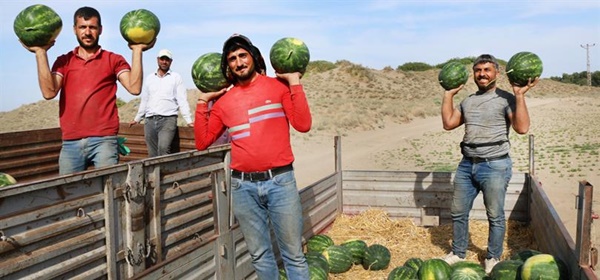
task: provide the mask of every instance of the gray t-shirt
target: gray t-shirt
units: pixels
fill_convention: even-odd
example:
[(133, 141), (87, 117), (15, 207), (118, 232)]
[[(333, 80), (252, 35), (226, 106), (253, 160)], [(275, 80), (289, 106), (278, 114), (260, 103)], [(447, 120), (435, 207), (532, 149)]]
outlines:
[(462, 151), (463, 155), (470, 157), (492, 158), (508, 154), (510, 150), (510, 145), (508, 137), (511, 124), (508, 115), (515, 111), (516, 101), (514, 95), (506, 91), (497, 88), (486, 92), (477, 92), (469, 96), (462, 101), (458, 109), (461, 113), (464, 120), (465, 128), (465, 133), (463, 139)]

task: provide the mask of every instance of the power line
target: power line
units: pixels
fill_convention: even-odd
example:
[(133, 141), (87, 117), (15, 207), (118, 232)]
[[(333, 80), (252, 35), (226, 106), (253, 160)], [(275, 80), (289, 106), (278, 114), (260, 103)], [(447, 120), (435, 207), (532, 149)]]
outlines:
[(591, 86), (591, 70), (590, 63), (589, 48), (595, 46), (595, 43), (591, 44), (591, 45), (589, 44), (581, 45), (582, 48), (586, 49), (587, 68), (587, 78), (588, 86)]

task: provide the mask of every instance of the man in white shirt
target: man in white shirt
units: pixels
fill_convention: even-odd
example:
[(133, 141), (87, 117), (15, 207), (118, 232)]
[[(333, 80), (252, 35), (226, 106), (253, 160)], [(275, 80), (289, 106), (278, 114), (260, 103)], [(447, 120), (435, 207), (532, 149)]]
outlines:
[(186, 91), (181, 75), (169, 69), (173, 60), (172, 54), (167, 48), (159, 51), (157, 58), (158, 68), (156, 72), (149, 75), (145, 78), (142, 90), (140, 106), (136, 115), (130, 126), (141, 122), (142, 118), (145, 118), (145, 124), (144, 129), (149, 158), (164, 155), (171, 153), (171, 145), (177, 130), (177, 125), (178, 111), (179, 109), (188, 126), (193, 127), (193, 122), (191, 118), (190, 109), (187, 99)]

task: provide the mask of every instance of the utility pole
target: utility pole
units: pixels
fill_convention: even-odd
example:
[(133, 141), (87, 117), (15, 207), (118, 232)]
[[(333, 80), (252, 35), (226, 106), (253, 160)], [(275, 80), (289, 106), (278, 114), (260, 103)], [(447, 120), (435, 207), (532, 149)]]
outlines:
[(582, 48), (586, 49), (587, 68), (587, 80), (588, 86), (591, 86), (591, 72), (590, 61), (589, 52), (589, 48), (595, 46), (595, 42), (594, 44), (591, 44), (581, 45)]

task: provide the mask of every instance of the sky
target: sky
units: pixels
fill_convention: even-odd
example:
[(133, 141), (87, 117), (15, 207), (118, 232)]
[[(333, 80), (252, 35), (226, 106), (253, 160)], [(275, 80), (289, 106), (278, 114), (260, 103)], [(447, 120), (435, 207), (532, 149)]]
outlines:
[[(76, 1), (57, 0), (53, 1), (2, 0), (0, 4), (0, 112), (13, 110), (23, 105), (43, 100), (37, 79), (35, 56), (22, 47), (13, 30), (14, 19), (20, 11), (33, 4), (44, 4), (56, 11), (63, 20), (63, 28), (54, 45), (48, 52), (50, 66), (58, 56), (74, 49), (77, 43), (73, 30), (73, 14), (80, 6), (92, 6), (101, 13), (103, 29), (99, 44), (105, 49), (122, 55), (131, 63), (131, 51), (119, 31), (120, 18), (129, 11), (142, 8), (152, 11), (160, 19), (161, 27), (155, 47), (143, 53), (144, 76), (157, 70), (156, 56), (159, 50), (165, 48), (172, 51), (174, 58), (171, 68), (182, 75), (187, 88), (195, 88), (191, 76), (191, 67), (197, 58), (208, 52), (221, 52), (223, 42), (234, 33), (244, 34), (260, 49), (268, 64), (268, 75), (274, 75), (268, 57), (271, 46), (280, 38), (291, 37), (301, 39), (309, 48), (311, 61), (322, 60), (333, 62), (345, 60), (373, 69), (382, 69), (387, 66), (394, 68), (408, 62), (423, 62), (434, 66), (455, 57), (474, 57), (486, 52), (506, 61), (517, 52), (528, 51), (536, 53), (544, 63), (543, 78), (586, 71), (588, 51), (591, 71), (600, 71), (600, 0), (556, 0), (536, 1), (414, 0), (403, 1), (387, 0), (362, 1), (356, 0), (282, 0), (214, 1), (186, 0), (158, 1), (154, 0), (136, 1), (132, 0)], [(119, 85), (117, 96), (126, 101), (136, 98)], [(587, 44), (595, 46), (584, 49)]]

